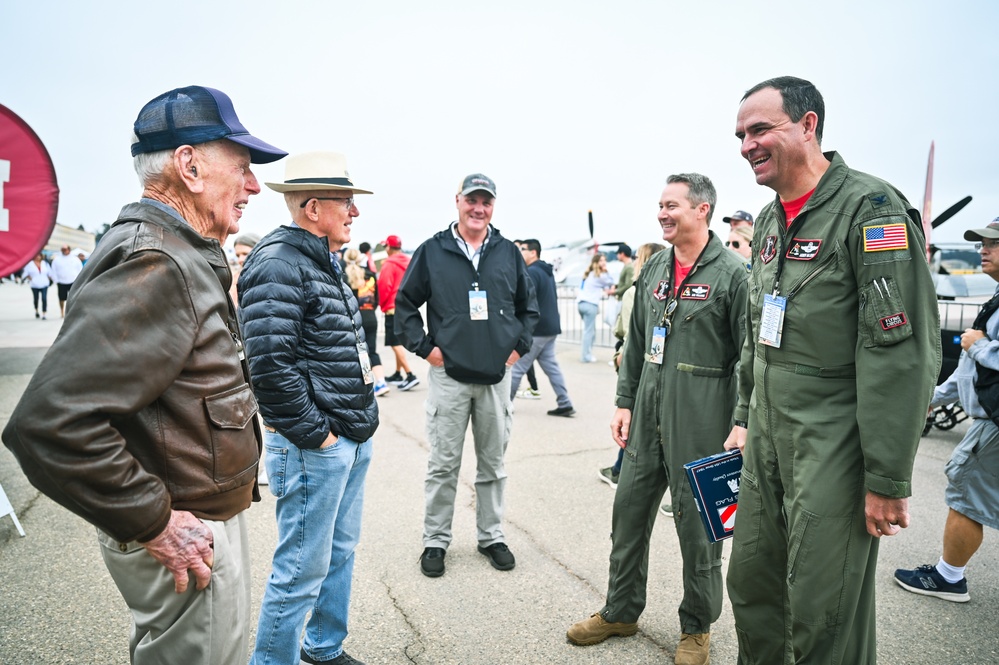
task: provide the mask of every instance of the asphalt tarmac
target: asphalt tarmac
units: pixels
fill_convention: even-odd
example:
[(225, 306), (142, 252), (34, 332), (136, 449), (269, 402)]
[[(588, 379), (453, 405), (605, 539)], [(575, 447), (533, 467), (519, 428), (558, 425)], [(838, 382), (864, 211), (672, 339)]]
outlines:
[[(680, 632), (676, 612), (681, 592), (679, 552), (671, 520), (662, 516), (652, 537), (648, 604), (635, 637), (615, 638), (591, 647), (576, 647), (565, 641), (566, 628), (602, 607), (607, 581), (612, 490), (597, 479), (597, 470), (612, 463), (616, 452), (608, 435), (615, 381), (608, 349), (596, 349), (598, 364), (578, 363), (578, 346), (565, 344), (558, 354), (578, 415), (569, 419), (545, 415), (556, 404), (550, 387), (540, 372), (541, 401), (516, 400), (514, 427), (507, 457), (506, 533), (518, 564), (512, 572), (495, 571), (476, 550), (474, 512), (474, 453), (469, 442), (456, 503), (454, 534), (444, 577), (431, 580), (420, 573), (424, 475), (428, 452), (424, 431), (425, 383), (406, 393), (395, 391), (380, 400), (381, 425), (374, 439), (375, 455), (367, 480), (362, 537), (356, 560), (347, 651), (368, 664), (492, 665), (502, 663), (538, 664), (671, 663)], [(0, 447), (0, 480), (28, 536), (19, 537), (9, 517), (0, 517), (0, 664), (126, 664), (130, 616), (101, 561), (93, 528), (31, 488), (7, 448)], [(968, 423), (947, 432), (935, 430), (923, 439), (916, 462), (911, 527), (881, 543), (878, 590), (879, 662), (888, 665), (999, 664), (999, 537), (986, 528), (984, 545), (968, 567), (970, 603), (958, 604), (906, 593), (893, 582), (892, 570), (937, 561), (945, 516), (943, 466)], [(0, 429), (5, 423), (60, 324), (53, 288), (48, 321), (34, 319), (29, 288), (6, 282), (0, 285)], [(254, 603), (260, 602), (275, 541), (274, 498), (265, 492), (264, 500), (250, 508)], [(712, 663), (735, 663), (738, 651), (728, 599), (712, 633)], [(426, 364), (415, 361), (415, 373), (425, 378)]]

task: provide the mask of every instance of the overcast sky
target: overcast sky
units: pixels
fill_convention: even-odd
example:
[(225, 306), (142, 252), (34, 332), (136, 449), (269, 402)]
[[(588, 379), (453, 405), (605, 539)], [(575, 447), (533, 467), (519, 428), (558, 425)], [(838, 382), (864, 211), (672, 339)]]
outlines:
[[(668, 174), (695, 170), (711, 177), (720, 195), (713, 229), (727, 229), (720, 218), (742, 208), (755, 214), (774, 194), (756, 184), (733, 133), (743, 91), (765, 78), (788, 74), (810, 79), (824, 95), (827, 109), (823, 148), (840, 152), (849, 166), (890, 180), (920, 209), (930, 140), (936, 140), (934, 214), (970, 193), (975, 200), (933, 237), (955, 241), (967, 227), (982, 226), (999, 215), (999, 137), (996, 132), (999, 2), (868, 0), (862, 2), (642, 1), (361, 2), (272, 0), (146, 2), (5, 0), (0, 13), (0, 101), (30, 124), (51, 152), (61, 192), (58, 222), (95, 231), (140, 194), (128, 147), (132, 123), (144, 102), (169, 89), (194, 84), (216, 87), (230, 95), (240, 118), (251, 133), (290, 152), (332, 150), (346, 153), (354, 184), (376, 192), (360, 198), (352, 245), (398, 233), (410, 249), (455, 218), (454, 194), (463, 175), (483, 171), (497, 182), (498, 196), (493, 222), (508, 237), (537, 237), (545, 245), (587, 236), (587, 210), (593, 209), (598, 241), (646, 242), (660, 238), (655, 216), (660, 192)], [(289, 219), (281, 195), (267, 189), (249, 201), (242, 230), (264, 233)], [(282, 161), (253, 169), (261, 181), (283, 180)]]

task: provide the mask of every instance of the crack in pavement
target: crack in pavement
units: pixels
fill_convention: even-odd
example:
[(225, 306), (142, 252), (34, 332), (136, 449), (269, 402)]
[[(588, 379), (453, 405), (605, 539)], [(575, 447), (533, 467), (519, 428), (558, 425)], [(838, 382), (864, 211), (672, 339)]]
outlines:
[[(404, 647), (403, 654), (409, 661), (415, 665), (420, 661), (416, 660), (425, 652), (426, 648), (423, 643), (422, 636), (420, 632), (410, 619), (407, 613), (403, 608), (394, 594), (391, 587), (386, 580), (385, 576), (382, 576), (379, 581), (384, 585), (387, 595), (392, 602), (393, 606), (415, 637), (414, 641)], [(411, 650), (416, 651), (411, 654)]]

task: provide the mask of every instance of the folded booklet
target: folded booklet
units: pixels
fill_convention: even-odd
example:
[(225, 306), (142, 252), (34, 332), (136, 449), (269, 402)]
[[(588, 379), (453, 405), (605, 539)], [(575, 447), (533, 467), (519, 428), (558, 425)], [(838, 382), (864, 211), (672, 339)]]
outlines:
[(738, 449), (718, 454), (685, 464), (684, 468), (709, 540), (715, 542), (732, 537), (734, 533), (742, 460), (742, 453)]

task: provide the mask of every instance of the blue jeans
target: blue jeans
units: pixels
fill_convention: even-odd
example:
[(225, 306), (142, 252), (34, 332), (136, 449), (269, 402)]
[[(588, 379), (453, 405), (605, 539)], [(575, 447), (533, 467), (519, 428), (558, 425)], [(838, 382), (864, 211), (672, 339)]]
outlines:
[(280, 434), (266, 430), (264, 439), (270, 492), (277, 498), (276, 510), (278, 537), (272, 568), (262, 602), (251, 664), (297, 665), (300, 661), (300, 637), (306, 616), (311, 611), (302, 648), (315, 660), (329, 660), (339, 656), (346, 636), (355, 547), (359, 543), (364, 483), (372, 452), (372, 441), (358, 443), (341, 436), (335, 444), (324, 449), (300, 449)]
[(582, 345), (581, 360), (584, 362), (590, 362), (594, 361), (592, 350), (594, 344), (596, 332), (596, 321), (599, 310), (599, 306), (593, 303), (582, 301), (578, 303), (578, 310), (584, 325), (582, 337)]

